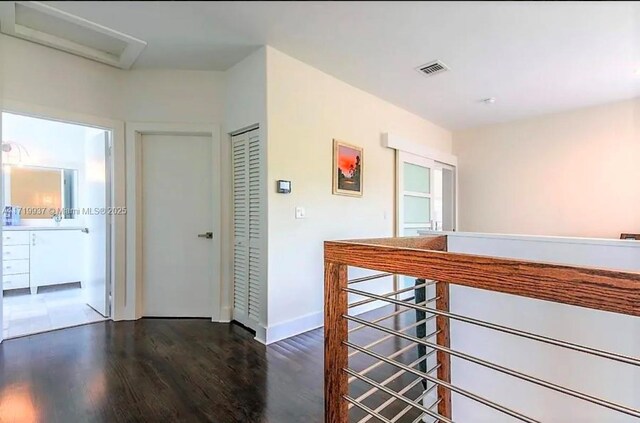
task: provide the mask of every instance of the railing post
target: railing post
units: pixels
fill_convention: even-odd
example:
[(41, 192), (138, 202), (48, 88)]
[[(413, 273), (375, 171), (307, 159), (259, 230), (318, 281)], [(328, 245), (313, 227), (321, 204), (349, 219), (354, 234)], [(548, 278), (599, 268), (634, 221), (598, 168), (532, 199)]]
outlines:
[[(450, 347), (450, 325), (449, 318), (442, 316), (436, 316), (436, 328), (439, 332), (436, 336), (436, 341), (438, 345)], [(438, 405), (438, 414), (448, 418), (452, 418), (451, 401), (451, 391), (443, 386), (439, 385), (437, 389), (438, 398), (440, 401)], [(439, 350), (436, 354), (437, 362), (440, 366), (437, 372), (438, 379), (447, 382), (451, 382), (451, 378), (450, 355)], [(449, 283), (441, 282), (436, 282), (436, 307), (438, 310), (449, 311)]]
[(342, 289), (347, 287), (347, 266), (325, 260), (325, 314), (324, 318), (325, 348), (324, 368), (325, 380), (325, 423), (348, 423), (348, 403), (343, 398), (348, 392), (348, 375), (342, 370), (348, 367), (348, 347), (342, 343), (348, 338), (348, 327), (347, 320), (342, 317), (348, 310), (348, 300), (347, 293)]

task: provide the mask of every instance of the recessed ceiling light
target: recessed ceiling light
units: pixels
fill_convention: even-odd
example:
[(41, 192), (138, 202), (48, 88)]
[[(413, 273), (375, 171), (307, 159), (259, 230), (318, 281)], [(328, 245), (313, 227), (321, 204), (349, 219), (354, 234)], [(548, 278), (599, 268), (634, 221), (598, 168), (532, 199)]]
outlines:
[(496, 98), (494, 97), (491, 97), (483, 99), (482, 98), (481, 102), (487, 105), (494, 104), (496, 102)]
[(636, 68), (634, 72), (634, 73), (636, 76), (640, 76), (640, 68)]

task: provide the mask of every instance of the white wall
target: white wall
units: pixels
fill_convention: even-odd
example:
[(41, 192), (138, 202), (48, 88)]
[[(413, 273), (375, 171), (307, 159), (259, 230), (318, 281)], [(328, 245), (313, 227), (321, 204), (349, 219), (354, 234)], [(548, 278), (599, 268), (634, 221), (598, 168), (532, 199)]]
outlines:
[[(381, 146), (381, 134), (387, 131), (446, 152), (451, 152), (451, 136), (450, 132), (269, 47), (267, 51), (268, 157), (269, 258), (268, 267), (269, 293), (268, 306), (269, 342), (322, 324), (323, 296), (323, 244), (324, 240), (392, 236), (394, 224), (394, 151)], [(333, 137), (364, 147), (364, 196), (359, 198), (332, 195), (332, 167)], [(292, 180), (292, 193), (287, 195), (275, 193), (275, 181), (279, 179)], [(306, 219), (295, 220), (295, 206), (306, 207)]]
[(2, 76), (3, 98), (9, 105), (13, 102), (42, 106), (77, 113), (127, 121), (220, 123), (223, 113), (224, 73), (211, 71), (159, 70), (141, 70), (125, 71), (29, 42), (0, 34), (0, 71)]
[(225, 73), (224, 122), (224, 133), (231, 133), (258, 124), (262, 128), (266, 128), (267, 110), (267, 47), (262, 47), (229, 69)]
[(124, 89), (121, 97), (122, 101), (118, 118), (128, 121), (147, 122), (170, 122), (213, 123), (220, 124), (223, 118), (224, 90), (224, 72), (210, 71), (166, 70), (132, 70), (124, 73)]
[(454, 151), (459, 160), (459, 228), (464, 231), (618, 238), (621, 232), (640, 232), (640, 187), (640, 172), (640, 99), (631, 100), (509, 123), (487, 126), (454, 133)]
[(16, 101), (90, 115), (114, 118), (120, 101), (119, 96), (121, 92), (121, 72), (114, 68), (36, 44), (0, 34), (0, 66), (3, 70), (4, 100)]

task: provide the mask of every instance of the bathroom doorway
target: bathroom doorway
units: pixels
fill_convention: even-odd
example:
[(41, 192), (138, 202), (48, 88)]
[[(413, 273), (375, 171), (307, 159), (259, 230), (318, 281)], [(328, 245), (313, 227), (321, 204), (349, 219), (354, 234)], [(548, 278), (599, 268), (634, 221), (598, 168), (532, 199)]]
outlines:
[(73, 326), (101, 321), (111, 316), (110, 222), (115, 212), (111, 207), (110, 152), (112, 135), (110, 130), (12, 113), (3, 112), (2, 117), (2, 294), (2, 339), (8, 339)]

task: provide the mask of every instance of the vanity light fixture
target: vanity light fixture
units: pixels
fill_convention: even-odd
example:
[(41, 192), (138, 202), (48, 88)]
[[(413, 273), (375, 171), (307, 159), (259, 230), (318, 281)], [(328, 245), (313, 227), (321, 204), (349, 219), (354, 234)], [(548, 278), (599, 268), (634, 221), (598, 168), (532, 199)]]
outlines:
[[(24, 152), (28, 158), (30, 156), (28, 150), (22, 145), (18, 143), (5, 141), (6, 142), (2, 142), (1, 149), (3, 153), (7, 153), (9, 155), (15, 148), (18, 152), (18, 161), (17, 166), (23, 166), (22, 157), (22, 153)], [(9, 160), (6, 161), (9, 162)]]

